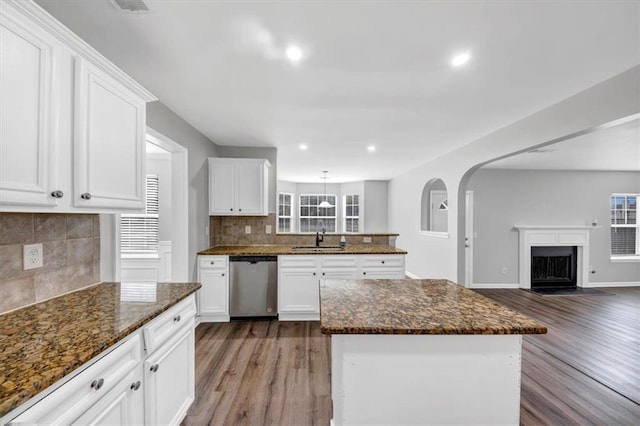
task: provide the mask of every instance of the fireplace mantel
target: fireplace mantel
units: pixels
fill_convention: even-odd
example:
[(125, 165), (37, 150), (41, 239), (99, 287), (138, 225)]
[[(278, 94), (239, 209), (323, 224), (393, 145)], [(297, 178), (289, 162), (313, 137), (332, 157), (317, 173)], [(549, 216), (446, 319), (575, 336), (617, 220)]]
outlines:
[(577, 246), (577, 286), (582, 287), (588, 285), (589, 271), (589, 251), (590, 232), (593, 227), (588, 226), (560, 225), (518, 225), (514, 226), (519, 232), (519, 284), (520, 288), (531, 289), (531, 246)]

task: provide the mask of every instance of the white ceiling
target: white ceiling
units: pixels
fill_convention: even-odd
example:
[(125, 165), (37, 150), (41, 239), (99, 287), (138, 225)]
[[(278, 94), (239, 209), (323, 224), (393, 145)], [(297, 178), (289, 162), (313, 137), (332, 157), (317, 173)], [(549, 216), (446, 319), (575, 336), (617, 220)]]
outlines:
[(524, 153), (488, 164), (483, 168), (500, 169), (536, 169), (559, 170), (598, 170), (621, 171), (640, 171), (640, 120), (633, 120), (626, 123), (593, 132), (588, 134)]
[[(109, 1), (36, 0), (44, 8), (159, 97), (162, 102), (219, 145), (278, 147), (278, 178), (291, 181), (319, 181), (320, 170), (328, 170), (334, 182), (367, 179), (387, 179), (430, 160), (626, 70), (640, 63), (640, 3), (636, 1), (370, 1), (266, 1), (244, 2), (147, 0), (151, 13), (130, 15), (117, 11)], [(306, 57), (295, 67), (284, 59), (283, 48), (293, 41), (301, 46)], [(472, 58), (467, 66), (454, 70), (448, 65), (452, 55), (461, 50), (471, 50)], [(366, 147), (372, 144), (378, 148), (374, 154), (367, 153)], [(299, 143), (308, 143), (308, 151), (299, 151)]]

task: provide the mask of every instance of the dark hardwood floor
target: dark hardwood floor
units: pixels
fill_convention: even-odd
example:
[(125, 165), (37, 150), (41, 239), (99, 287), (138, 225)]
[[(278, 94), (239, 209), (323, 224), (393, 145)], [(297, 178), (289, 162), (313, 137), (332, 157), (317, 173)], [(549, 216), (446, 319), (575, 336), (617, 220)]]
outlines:
[[(523, 345), (521, 407), (521, 425), (640, 425), (640, 407), (638, 403), (640, 336), (640, 288), (616, 288), (606, 290), (616, 295), (597, 296), (545, 297), (521, 290), (483, 290), (478, 292), (546, 323), (550, 332), (544, 336), (525, 336)], [(196, 399), (183, 424), (188, 425), (328, 425), (331, 417), (330, 376), (330, 339), (321, 334), (318, 322), (248, 321), (199, 325), (196, 330)]]

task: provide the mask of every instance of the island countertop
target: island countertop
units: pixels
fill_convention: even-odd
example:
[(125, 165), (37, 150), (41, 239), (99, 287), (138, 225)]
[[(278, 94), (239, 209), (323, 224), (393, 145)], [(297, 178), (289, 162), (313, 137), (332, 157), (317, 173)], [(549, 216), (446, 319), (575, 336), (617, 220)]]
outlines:
[(321, 254), (334, 255), (373, 254), (407, 254), (406, 251), (389, 245), (379, 244), (348, 244), (344, 249), (326, 252), (293, 252), (293, 245), (255, 245), (233, 246), (216, 246), (199, 252), (198, 255), (215, 255), (246, 256), (250, 255), (261, 256), (294, 255), (323, 255)]
[(543, 334), (547, 332), (546, 326), (539, 322), (493, 301), (475, 292), (446, 280), (418, 279), (408, 279), (396, 280), (382, 279), (380, 280), (324, 280), (320, 286), (320, 320), (322, 333), (327, 334), (525, 334)]
[(0, 316), (0, 418), (51, 385), (199, 289), (200, 283), (158, 283), (144, 289), (124, 283), (101, 283), (90, 287), (4, 314)]

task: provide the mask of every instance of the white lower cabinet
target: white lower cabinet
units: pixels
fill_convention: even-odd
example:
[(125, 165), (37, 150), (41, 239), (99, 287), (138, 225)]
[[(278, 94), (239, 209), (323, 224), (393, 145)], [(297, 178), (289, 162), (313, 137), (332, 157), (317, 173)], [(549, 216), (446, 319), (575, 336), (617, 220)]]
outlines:
[(202, 285), (198, 298), (198, 313), (201, 322), (225, 322), (230, 320), (229, 307), (229, 285), (228, 256), (199, 256), (198, 269), (198, 280)]
[(104, 355), (99, 355), (97, 360), (70, 379), (63, 378), (56, 389), (16, 417), (11, 420), (11, 424), (143, 425), (178, 425), (184, 418), (194, 399), (195, 387), (195, 352), (194, 329), (196, 310), (195, 295), (191, 295), (156, 318), (117, 344)]
[(139, 367), (133, 370), (112, 389), (108, 392), (93, 406), (74, 422), (74, 424), (83, 425), (139, 425), (144, 424), (144, 402), (142, 384), (142, 375), (141, 368)]
[(172, 425), (179, 424), (186, 414), (188, 409), (194, 400), (194, 391), (195, 387), (194, 380), (194, 327), (187, 327), (171, 341), (166, 343), (144, 362), (145, 388), (145, 403), (146, 423), (152, 425)]
[(320, 316), (319, 294), (320, 284), (324, 279), (357, 279), (361, 278), (396, 279), (404, 278), (404, 255), (324, 255), (320, 256), (308, 255), (290, 255), (278, 257), (278, 318), (283, 321), (319, 320)]

